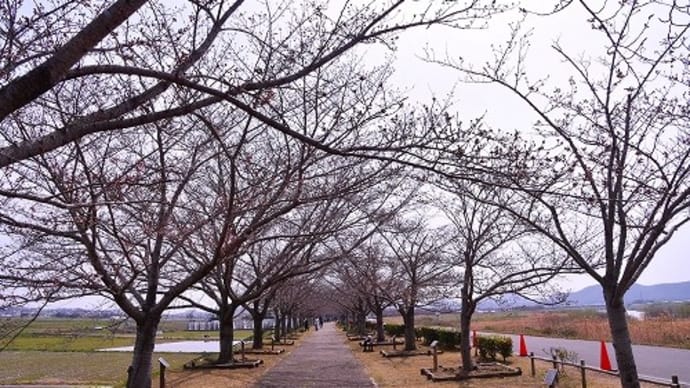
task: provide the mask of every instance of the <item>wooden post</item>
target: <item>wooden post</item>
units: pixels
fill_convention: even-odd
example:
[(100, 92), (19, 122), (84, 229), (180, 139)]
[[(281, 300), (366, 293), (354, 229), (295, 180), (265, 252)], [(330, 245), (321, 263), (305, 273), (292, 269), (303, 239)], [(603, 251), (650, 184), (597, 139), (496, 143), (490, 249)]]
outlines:
[(476, 330), (472, 330), (472, 346), (474, 349), (474, 355), (476, 358), (479, 354), (479, 338), (477, 338), (477, 332)]
[(558, 370), (558, 363), (557, 358), (554, 354), (552, 357), (552, 361), (554, 369)]
[(587, 387), (586, 378), (585, 360), (580, 360), (580, 367), (582, 384), (582, 388), (586, 388)]
[(273, 352), (274, 348), (274, 345), (276, 340), (275, 335), (272, 335), (271, 340), (271, 349)]
[(165, 372), (169, 365), (167, 361), (161, 357), (161, 358), (158, 359), (160, 367), (159, 384), (160, 388), (165, 388)]
[(679, 379), (677, 375), (672, 375), (671, 379), (672, 383), (671, 387), (672, 386), (674, 388), (680, 388)]
[(437, 348), (438, 346), (438, 341), (434, 340), (431, 344), (433, 359), (433, 370), (434, 372), (437, 371), (438, 367)]
[(535, 363), (534, 354), (535, 353), (531, 352), (529, 354), (531, 369), (531, 376), (534, 377), (535, 377), (536, 372), (535, 369)]
[(245, 361), (245, 344), (244, 340), (243, 340), (239, 342), (241, 342), (241, 353), (242, 361)]
[(396, 337), (394, 334), (392, 339), (393, 343), (393, 350), (396, 350)]

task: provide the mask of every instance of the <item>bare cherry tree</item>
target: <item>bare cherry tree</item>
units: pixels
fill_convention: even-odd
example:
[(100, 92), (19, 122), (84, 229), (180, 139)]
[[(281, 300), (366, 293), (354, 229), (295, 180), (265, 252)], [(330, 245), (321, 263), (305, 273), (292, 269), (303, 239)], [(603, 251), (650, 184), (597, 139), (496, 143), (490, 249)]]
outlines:
[(446, 291), (457, 282), (457, 277), (453, 270), (453, 266), (448, 259), (447, 250), (450, 234), (442, 227), (433, 228), (428, 226), (427, 221), (417, 215), (411, 214), (399, 214), (398, 218), (381, 229), (379, 234), (381, 243), (385, 245), (385, 255), (383, 259), (390, 278), (395, 280), (394, 284), (387, 282), (379, 285), (380, 289), (393, 304), (402, 317), (405, 327), (405, 350), (416, 350), (415, 317), (415, 309), (421, 305), (430, 303), (448, 295)]
[(500, 299), (506, 296), (517, 295), (541, 304), (555, 304), (564, 301), (565, 296), (552, 281), (558, 274), (574, 269), (568, 267), (569, 259), (521, 221), (493, 203), (507, 203), (496, 199), (507, 194), (495, 189), (473, 185), (469, 186), (452, 182), (441, 186), (447, 191), (434, 200), (449, 220), (454, 236), (448, 247), (455, 259), (454, 263), (463, 271), (460, 292), (461, 306), (460, 321), (462, 368), (467, 373), (474, 369), (471, 356), (470, 330), (472, 317), (479, 303), (488, 299)]
[(355, 312), (357, 327), (360, 335), (364, 333), (364, 318), (370, 311), (376, 318), (376, 335), (377, 341), (381, 342), (385, 340), (384, 324), (383, 320), (384, 310), (393, 304), (382, 290), (388, 289), (396, 283), (385, 265), (385, 252), (375, 239), (371, 239), (334, 267), (334, 273), (338, 280), (334, 287), (337, 292), (338, 298), (341, 304), (348, 307), (350, 311)]
[[(0, 121), (4, 143), (0, 145), (0, 166), (6, 166), (61, 147), (90, 134), (118, 130), (186, 115), (221, 102), (229, 109), (243, 111), (284, 133), (325, 149), (330, 147), (292, 129), (270, 115), (262, 105), (280, 88), (287, 88), (363, 43), (379, 42), (394, 48), (396, 34), (409, 28), (444, 25), (462, 28), (471, 27), (501, 9), (489, 1), (478, 0), (422, 5), (401, 0), (389, 3), (346, 3), (340, 7), (324, 2), (265, 1), (258, 4), (241, 0), (204, 2), (186, 1), (171, 3), (164, 1), (116, 1), (108, 5), (95, 6), (78, 1), (47, 2), (39, 1), (32, 12), (25, 10), (20, 0), (2, 3), (3, 26), (0, 30), (0, 74), (5, 79), (0, 90)], [(33, 125), (36, 117), (56, 115), (43, 101), (46, 91), (85, 84), (100, 86), (80, 96), (86, 102), (78, 115), (56, 125)], [(185, 94), (185, 101), (172, 102), (171, 96)]]
[[(203, 124), (207, 119), (170, 121), (164, 128), (157, 125), (117, 136), (105, 134), (86, 143), (69, 146), (70, 153), (45, 155), (30, 163), (10, 167), (12, 174), (22, 177), (12, 189), (4, 192), (11, 206), (3, 209), (2, 224), (15, 243), (23, 246), (12, 259), (25, 263), (23, 277), (29, 284), (39, 275), (64, 288), (90, 291), (110, 298), (137, 323), (137, 333), (128, 386), (149, 386), (151, 377), (151, 357), (157, 328), (162, 314), (176, 298), (222, 262), (232, 257), (247, 239), (265, 224), (295, 207), (300, 193), (298, 180), (284, 179), (284, 175), (299, 176), (298, 172), (287, 173), (248, 168), (242, 184), (222, 186), (223, 196), (208, 196), (214, 182), (214, 173), (231, 180), (228, 176), (237, 176), (237, 170), (214, 168), (235, 163), (227, 158), (229, 149), (236, 150), (245, 144), (244, 131), (234, 131), (234, 125), (249, 127), (250, 120), (243, 122), (223, 113), (219, 119), (228, 127), (209, 137), (206, 131), (180, 130)], [(198, 234), (211, 227), (218, 227), (220, 239), (204, 242), (214, 253), (205, 260), (190, 267), (185, 251)], [(250, 179), (259, 179), (265, 186), (252, 183)], [(253, 163), (245, 158), (244, 163)]]
[(366, 317), (370, 310), (364, 295), (359, 288), (362, 284), (361, 280), (354, 275), (351, 267), (345, 262), (338, 265), (331, 269), (328, 280), (330, 291), (330, 301), (336, 304), (341, 315), (344, 316), (347, 333), (353, 333), (359, 336), (365, 335), (366, 331)]
[[(500, 170), (494, 184), (509, 188), (529, 207), (502, 205), (505, 210), (528, 224), (559, 247), (583, 270), (602, 286), (621, 382), (624, 387), (640, 387), (625, 311), (624, 295), (653, 260), (656, 254), (690, 218), (687, 211), (690, 206), (688, 108), (688, 35), (690, 28), (687, 7), (676, 2), (634, 1), (598, 5), (585, 0), (570, 2), (563, 12), (574, 12), (597, 42), (587, 53), (578, 53), (556, 42), (552, 46), (554, 55), (561, 61), (564, 77), (557, 77), (557, 85), (528, 68), (530, 36), (514, 28), (506, 44), (496, 48), (495, 58), (482, 67), (450, 60), (441, 61), (462, 71), (471, 81), (497, 84), (510, 91), (539, 117), (533, 129), (538, 137), (529, 139), (523, 148), (500, 149), (513, 168)], [(603, 264), (603, 272), (596, 271)]]
[(263, 292), (261, 295), (250, 302), (243, 304), (242, 308), (249, 313), (252, 318), (253, 326), (253, 332), (252, 349), (263, 349), (264, 325), (264, 321), (267, 318), (273, 303), (276, 297), (276, 293), (279, 291), (279, 287), (273, 287)]

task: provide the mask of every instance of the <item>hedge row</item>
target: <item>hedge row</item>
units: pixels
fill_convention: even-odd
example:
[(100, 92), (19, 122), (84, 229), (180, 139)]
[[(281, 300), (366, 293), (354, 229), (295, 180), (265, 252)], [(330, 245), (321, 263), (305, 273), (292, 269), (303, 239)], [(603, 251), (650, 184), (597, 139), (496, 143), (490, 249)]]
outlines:
[(424, 338), (424, 345), (428, 346), (434, 341), (438, 341), (439, 347), (443, 349), (453, 349), (460, 346), (461, 338), (461, 333), (458, 331), (445, 329), (426, 327), (422, 327), (417, 330), (418, 336)]
[[(511, 337), (499, 336), (477, 336), (477, 344), (480, 357), (485, 360), (496, 360), (497, 355), (501, 355), (504, 361), (512, 355), (513, 346)], [(428, 346), (436, 339), (439, 343), (439, 347), (445, 349), (452, 349), (460, 346), (461, 336), (460, 332), (452, 330), (427, 327), (423, 327), (415, 329), (415, 334), (417, 338), (424, 338), (424, 345)], [(402, 337), (404, 334), (405, 326), (400, 324), (387, 324), (384, 324), (385, 331), (391, 336)]]
[(391, 336), (401, 337), (405, 335), (404, 334), (405, 326), (400, 324), (395, 324), (385, 323), (384, 325), (384, 329), (386, 333)]
[[(415, 336), (418, 338), (423, 338), (425, 347), (429, 345), (434, 341), (438, 341), (439, 348), (446, 349), (452, 349), (460, 345), (460, 332), (452, 330), (427, 327), (415, 328)], [(391, 336), (402, 337), (404, 334), (405, 326), (398, 324), (384, 324), (385, 331)]]

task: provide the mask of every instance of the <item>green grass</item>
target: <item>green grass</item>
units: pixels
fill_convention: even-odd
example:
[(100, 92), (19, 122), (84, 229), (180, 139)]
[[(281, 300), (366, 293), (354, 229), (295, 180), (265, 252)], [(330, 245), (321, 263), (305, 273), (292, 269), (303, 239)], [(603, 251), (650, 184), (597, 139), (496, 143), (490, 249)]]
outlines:
[[(58, 333), (81, 332), (96, 332), (95, 327), (106, 327), (114, 323), (114, 321), (99, 319), (78, 319), (56, 318), (41, 318), (31, 323), (25, 330), (25, 333)], [(22, 323), (21, 320), (13, 318), (9, 321), (17, 323)]]
[(80, 336), (76, 337), (53, 335), (55, 336), (33, 335), (22, 335), (16, 339), (8, 346), (7, 350), (22, 351), (42, 351), (65, 352), (83, 352), (94, 351), (101, 348), (127, 346), (133, 346), (134, 338), (114, 337), (109, 338), (101, 336)]
[[(134, 345), (134, 337), (131, 335), (124, 336), (120, 335), (113, 336), (99, 335), (58, 335), (22, 334), (9, 345), (7, 350), (22, 351), (86, 352), (94, 351), (98, 349), (113, 347), (130, 346)], [(183, 340), (200, 340), (205, 339), (218, 340), (218, 332), (172, 332), (170, 333), (163, 333), (156, 341), (157, 343), (172, 342)], [(252, 336), (252, 332), (248, 330), (239, 330), (235, 332), (235, 340), (239, 340), (246, 339)]]
[[(23, 351), (87, 352), (110, 347), (132, 346), (134, 342), (134, 331), (131, 324), (120, 325), (115, 332), (105, 329), (97, 329), (97, 327), (105, 328), (113, 324), (114, 321), (90, 319), (66, 319), (51, 318), (37, 320), (24, 330), (21, 335), (8, 346), (6, 350)], [(160, 326), (162, 333), (157, 338), (158, 343), (186, 340), (218, 339), (219, 333), (215, 331), (186, 331), (186, 321), (163, 321)], [(252, 336), (252, 332), (248, 330), (236, 330), (235, 335), (235, 340), (246, 339)]]
[[(51, 352), (29, 351), (24, 352), (7, 351), (0, 353), (0, 384), (50, 384), (54, 383), (71, 384), (122, 385), (126, 378), (126, 371), (131, 361), (131, 354), (118, 352)], [(164, 357), (171, 365), (173, 370), (181, 370), (184, 363), (194, 358), (195, 354), (173, 353), (156, 353), (153, 358), (154, 362), (154, 373), (158, 372), (157, 357)]]

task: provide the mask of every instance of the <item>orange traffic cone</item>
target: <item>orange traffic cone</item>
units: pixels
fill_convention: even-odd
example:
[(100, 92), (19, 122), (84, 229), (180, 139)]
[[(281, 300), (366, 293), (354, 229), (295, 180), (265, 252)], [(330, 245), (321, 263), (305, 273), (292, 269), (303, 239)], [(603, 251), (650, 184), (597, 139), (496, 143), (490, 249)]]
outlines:
[(608, 371), (611, 371), (612, 369), (605, 342), (606, 341), (601, 341), (600, 362), (600, 369)]
[(519, 356), (521, 357), (525, 357), (528, 355), (525, 340), (523, 334), (520, 334), (520, 347)]

